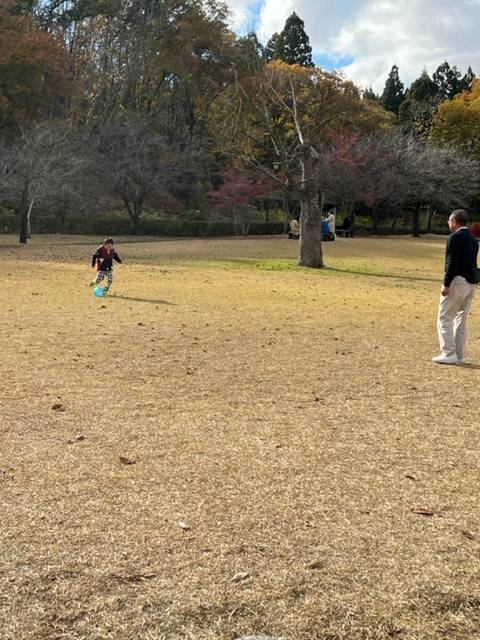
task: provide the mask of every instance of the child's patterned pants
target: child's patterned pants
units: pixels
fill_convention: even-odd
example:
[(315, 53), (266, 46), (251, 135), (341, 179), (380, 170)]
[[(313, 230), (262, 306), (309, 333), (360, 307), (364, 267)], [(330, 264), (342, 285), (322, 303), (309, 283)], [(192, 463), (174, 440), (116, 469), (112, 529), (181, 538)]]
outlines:
[(103, 281), (106, 276), (107, 279), (107, 283), (103, 288), (106, 293), (109, 289), (112, 283), (113, 279), (113, 273), (112, 269), (107, 271), (98, 271), (97, 275), (94, 282), (94, 285), (98, 285), (101, 281)]

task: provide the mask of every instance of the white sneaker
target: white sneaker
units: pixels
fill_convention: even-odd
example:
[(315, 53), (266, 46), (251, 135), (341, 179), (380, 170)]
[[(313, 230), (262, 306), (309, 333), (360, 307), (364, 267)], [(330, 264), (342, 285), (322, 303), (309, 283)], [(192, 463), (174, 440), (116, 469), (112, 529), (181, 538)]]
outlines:
[(452, 365), (460, 363), (456, 356), (447, 356), (442, 354), (433, 358), (432, 357), (432, 361), (438, 364)]

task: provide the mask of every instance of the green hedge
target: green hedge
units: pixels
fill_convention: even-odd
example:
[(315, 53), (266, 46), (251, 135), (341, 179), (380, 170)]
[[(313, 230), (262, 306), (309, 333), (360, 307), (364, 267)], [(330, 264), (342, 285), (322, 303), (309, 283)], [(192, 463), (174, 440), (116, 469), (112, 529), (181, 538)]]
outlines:
[(17, 217), (15, 213), (5, 209), (0, 209), (0, 233), (14, 233), (17, 229)]
[[(32, 220), (32, 233), (57, 233), (95, 235), (105, 236), (109, 235), (120, 236), (133, 234), (133, 229), (130, 219), (124, 216), (112, 216), (90, 217), (68, 216), (64, 225), (59, 218), (52, 215), (33, 215)], [(226, 221), (217, 221), (174, 219), (168, 220), (145, 216), (140, 222), (138, 233), (142, 235), (172, 236), (179, 237), (203, 237), (228, 236), (235, 235), (233, 223)], [(250, 224), (250, 235), (266, 235), (283, 233), (283, 224), (272, 222), (263, 222), (255, 221)], [(17, 218), (15, 214), (0, 209), (0, 233), (13, 233), (18, 230)]]
[[(115, 215), (92, 217), (68, 216), (64, 227), (59, 218), (52, 215), (33, 215), (32, 220), (32, 233), (51, 234), (60, 233), (107, 236), (107, 235), (118, 236), (133, 234), (132, 224), (127, 216)], [(208, 237), (231, 236), (235, 235), (233, 223), (226, 221), (217, 221), (174, 219), (161, 219), (149, 216), (145, 216), (142, 220), (138, 232), (143, 235), (182, 237)], [(264, 235), (283, 234), (283, 222), (252, 221), (249, 228), (249, 235)], [(0, 233), (14, 233), (18, 231), (18, 223), (16, 213), (0, 208)], [(411, 228), (398, 227), (393, 233), (389, 224), (379, 227), (379, 235), (411, 235)], [(370, 235), (370, 227), (359, 223), (356, 227), (356, 235)], [(439, 234), (448, 233), (448, 229), (432, 229), (432, 233)]]

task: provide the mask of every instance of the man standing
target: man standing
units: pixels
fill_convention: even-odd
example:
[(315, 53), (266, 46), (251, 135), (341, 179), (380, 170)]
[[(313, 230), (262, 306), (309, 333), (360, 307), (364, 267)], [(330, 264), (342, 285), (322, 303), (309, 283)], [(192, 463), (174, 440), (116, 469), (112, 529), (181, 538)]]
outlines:
[(441, 351), (440, 355), (433, 358), (434, 362), (440, 364), (463, 364), (467, 334), (467, 319), (475, 293), (477, 284), (477, 264), (478, 242), (467, 228), (468, 217), (466, 211), (459, 209), (452, 212), (449, 218), (448, 223), (451, 234), (448, 239), (446, 248), (445, 269), (445, 275), (441, 295), (438, 316), (437, 326)]

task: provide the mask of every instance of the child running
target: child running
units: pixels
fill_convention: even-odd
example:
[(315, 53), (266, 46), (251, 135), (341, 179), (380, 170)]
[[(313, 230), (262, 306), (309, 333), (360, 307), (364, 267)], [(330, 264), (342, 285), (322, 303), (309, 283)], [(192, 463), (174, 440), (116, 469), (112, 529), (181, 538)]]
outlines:
[(92, 287), (102, 282), (106, 276), (107, 279), (107, 283), (103, 288), (103, 294), (106, 296), (112, 283), (113, 277), (113, 259), (120, 264), (122, 261), (114, 249), (114, 242), (112, 238), (105, 238), (103, 245), (99, 246), (93, 255), (91, 264), (92, 268), (97, 268), (97, 277), (88, 284)]

